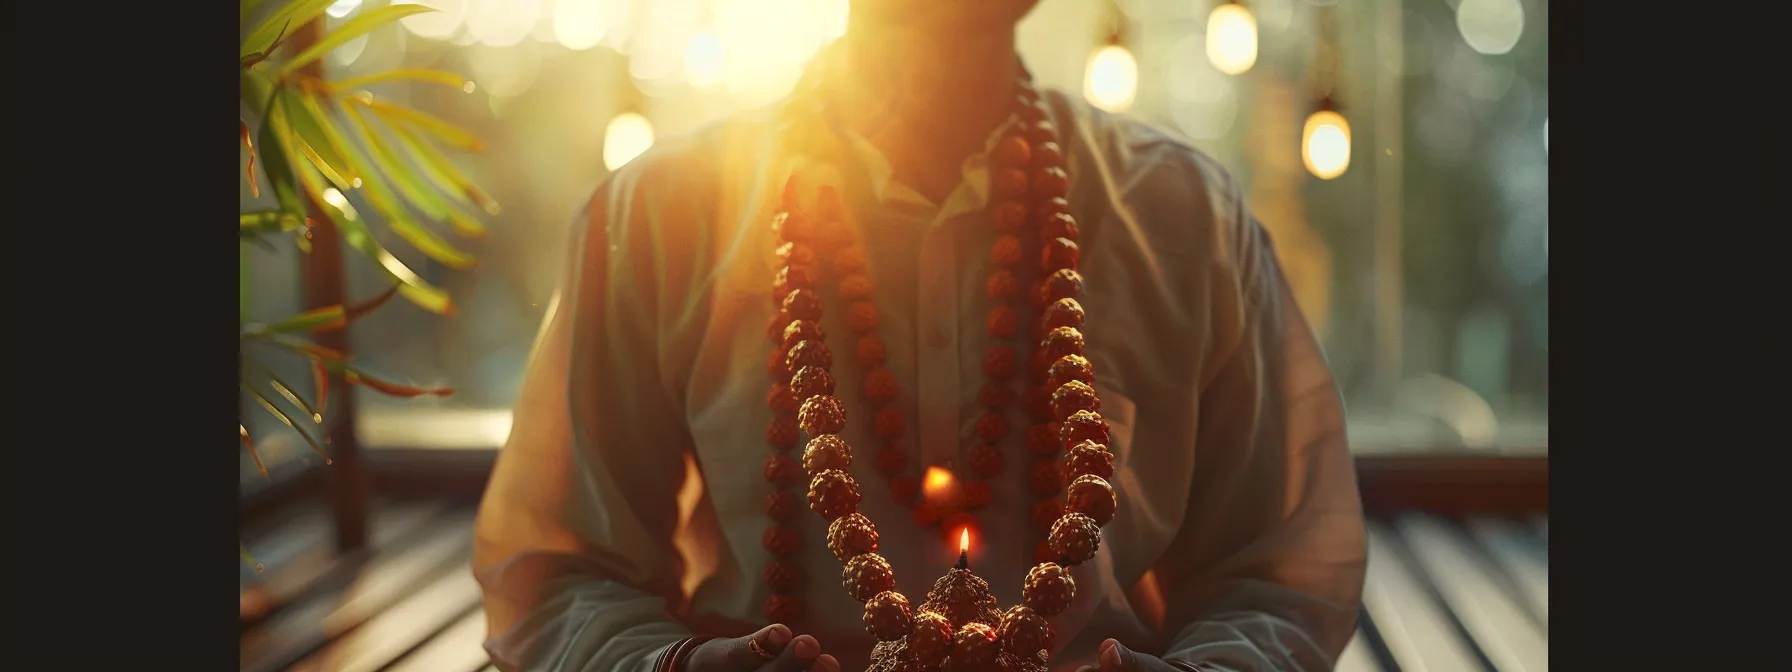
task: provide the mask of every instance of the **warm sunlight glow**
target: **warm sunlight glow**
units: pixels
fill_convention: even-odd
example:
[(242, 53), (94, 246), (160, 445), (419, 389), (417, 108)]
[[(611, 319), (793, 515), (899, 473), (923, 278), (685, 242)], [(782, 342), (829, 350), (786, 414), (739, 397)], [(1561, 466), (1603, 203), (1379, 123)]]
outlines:
[(960, 540), (960, 547), (961, 553), (968, 553), (969, 541), (969, 528), (967, 527), (961, 531)]
[(1207, 57), (1214, 67), (1224, 74), (1233, 75), (1241, 74), (1251, 69), (1257, 59), (1258, 45), (1258, 33), (1256, 20), (1249, 10), (1234, 2), (1227, 2), (1215, 7), (1208, 20), (1206, 38)]
[(555, 40), (567, 48), (576, 51), (589, 49), (599, 44), (607, 33), (606, 11), (603, 0), (554, 0), (552, 7), (552, 23)]
[(782, 97), (793, 88), (808, 60), (827, 39), (827, 34), (840, 27), (837, 11), (828, 15), (818, 12), (815, 0), (715, 0), (712, 22), (724, 58), (720, 68), (720, 83), (743, 107), (764, 104)]
[(936, 466), (928, 468), (923, 477), (923, 492), (931, 500), (947, 495), (952, 488), (954, 479), (951, 473), (947, 470)]
[(1309, 116), (1305, 123), (1302, 136), (1302, 158), (1308, 171), (1321, 179), (1329, 180), (1342, 175), (1348, 168), (1351, 150), (1350, 126), (1343, 116), (1334, 111), (1320, 110)]
[(684, 65), (686, 82), (695, 88), (706, 89), (716, 86), (720, 82), (724, 55), (721, 41), (713, 31), (704, 30), (699, 32), (691, 38), (687, 46)]
[(1461, 0), (1456, 5), (1456, 23), (1464, 42), (1480, 54), (1499, 55), (1511, 51), (1523, 33), (1524, 23), (1524, 9), (1518, 0)]
[(494, 47), (507, 47), (517, 45), (527, 38), (541, 17), (541, 0), (467, 0), (466, 23), (468, 31), (479, 43)]
[(654, 133), (650, 122), (640, 114), (630, 112), (619, 115), (610, 121), (606, 129), (603, 150), (603, 157), (607, 170), (615, 171), (650, 148), (654, 141)]
[(392, 5), (417, 4), (437, 8), (437, 12), (428, 12), (405, 17), (398, 21), (409, 31), (419, 37), (440, 40), (452, 38), (460, 28), (466, 12), (466, 0), (392, 0)]
[(1091, 104), (1106, 111), (1117, 113), (1126, 111), (1133, 104), (1138, 82), (1138, 64), (1133, 55), (1124, 46), (1110, 45), (1101, 48), (1091, 56), (1087, 66), (1084, 87), (1084, 95)]

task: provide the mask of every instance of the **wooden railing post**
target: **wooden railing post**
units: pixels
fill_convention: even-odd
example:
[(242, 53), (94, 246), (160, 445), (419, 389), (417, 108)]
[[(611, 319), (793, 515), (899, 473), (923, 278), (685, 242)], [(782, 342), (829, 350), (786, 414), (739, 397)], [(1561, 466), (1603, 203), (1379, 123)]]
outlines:
[[(371, 483), (356, 441), (354, 389), (336, 376), (332, 376), (330, 420), (326, 425), (324, 439), (332, 462), (323, 471), (324, 490), (334, 517), (337, 551), (348, 552), (362, 548), (367, 542)], [(309, 206), (311, 252), (301, 258), (305, 305), (309, 309), (348, 304), (341, 237), (327, 216), (320, 214), (324, 205), (312, 201)], [(289, 42), (288, 49), (295, 55), (317, 43), (323, 32), (323, 22), (320, 18), (303, 25)], [(347, 354), (352, 354), (347, 328), (314, 334), (317, 344)], [(304, 74), (322, 78), (322, 58), (302, 68)]]

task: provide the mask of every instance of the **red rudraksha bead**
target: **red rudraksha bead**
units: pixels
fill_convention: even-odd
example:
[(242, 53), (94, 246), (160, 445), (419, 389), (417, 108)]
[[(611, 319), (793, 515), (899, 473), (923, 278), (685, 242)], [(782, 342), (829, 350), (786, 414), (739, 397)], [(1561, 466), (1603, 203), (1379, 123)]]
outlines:
[(802, 402), (798, 415), (799, 423), (803, 430), (811, 437), (827, 434), (837, 434), (844, 428), (846, 420), (844, 407), (839, 400), (831, 395), (819, 395)]
[(794, 528), (782, 525), (772, 525), (766, 529), (762, 536), (762, 547), (769, 553), (775, 556), (787, 556), (795, 554), (800, 548), (800, 537)]
[(1024, 170), (1017, 168), (997, 169), (992, 179), (993, 192), (998, 199), (1018, 199), (1026, 195), (1029, 189), (1029, 183), (1027, 174)]
[(762, 609), (762, 613), (767, 620), (772, 623), (789, 624), (801, 621), (805, 613), (800, 600), (793, 595), (784, 595), (774, 594), (766, 600)]
[(1085, 383), (1072, 380), (1057, 388), (1052, 397), (1052, 407), (1054, 416), (1060, 419), (1066, 418), (1077, 411), (1088, 411), (1095, 412), (1100, 410), (1100, 402), (1093, 388)]
[(827, 547), (841, 562), (845, 562), (858, 555), (876, 551), (879, 546), (879, 536), (874, 524), (864, 515), (857, 513), (849, 513), (834, 520), (829, 524), (827, 532)]
[(858, 338), (855, 347), (855, 355), (860, 364), (867, 367), (881, 366), (885, 362), (886, 354), (886, 346), (877, 336), (867, 334)]
[(885, 368), (879, 367), (867, 373), (863, 385), (863, 392), (866, 399), (874, 405), (881, 405), (891, 401), (900, 393), (900, 386), (893, 372)]
[(1056, 498), (1038, 500), (1032, 505), (1030, 519), (1036, 531), (1042, 535), (1048, 533), (1053, 525), (1061, 516), (1064, 510), (1062, 503)]
[(993, 380), (1007, 380), (1013, 377), (1018, 365), (1017, 356), (1012, 347), (1005, 344), (991, 345), (986, 351), (982, 363), (984, 374)]
[(774, 417), (768, 424), (765, 433), (765, 440), (768, 445), (780, 451), (787, 451), (792, 449), (801, 442), (800, 428), (795, 417), (786, 415)]
[(802, 507), (797, 497), (787, 490), (779, 489), (768, 493), (764, 506), (767, 516), (776, 521), (785, 522), (793, 520)]
[(823, 434), (812, 438), (806, 446), (802, 456), (803, 470), (812, 477), (823, 471), (832, 470), (848, 471), (852, 462), (852, 448), (842, 437), (832, 434)]
[(1013, 273), (1006, 269), (997, 269), (990, 274), (986, 283), (986, 294), (991, 300), (999, 302), (1012, 302), (1020, 295), (1020, 285)]
[(779, 488), (795, 486), (802, 483), (804, 479), (802, 467), (797, 461), (788, 455), (780, 454), (767, 457), (764, 463), (763, 473), (766, 480)]
[(1028, 212), (1026, 206), (1018, 200), (999, 201), (992, 208), (991, 216), (993, 225), (998, 231), (1007, 232), (1017, 231), (1027, 224)]
[(1114, 471), (1114, 457), (1107, 447), (1092, 441), (1084, 440), (1074, 445), (1066, 454), (1063, 461), (1065, 477), (1072, 479), (1085, 475), (1094, 475), (1106, 479), (1112, 478)]
[(1019, 263), (1023, 255), (1022, 245), (1018, 236), (1010, 233), (1000, 235), (991, 246), (990, 261), (992, 265), (1002, 267), (1009, 267)]
[(1092, 385), (1094, 381), (1094, 374), (1091, 362), (1081, 355), (1072, 354), (1059, 357), (1049, 367), (1046, 385), (1054, 390), (1073, 380)]
[(978, 403), (988, 408), (1004, 408), (1013, 401), (1013, 392), (1007, 383), (998, 381), (987, 382), (979, 389)]
[(1085, 338), (1079, 329), (1070, 327), (1055, 327), (1048, 332), (1042, 342), (1041, 349), (1048, 373), (1052, 362), (1069, 355), (1082, 355), (1086, 344)]
[(892, 499), (898, 505), (907, 506), (913, 503), (919, 492), (919, 479), (911, 475), (904, 474), (891, 477), (888, 483)]
[(892, 591), (885, 591), (874, 596), (866, 605), (863, 619), (867, 632), (880, 641), (886, 642), (899, 640), (908, 634), (912, 625), (912, 615), (909, 601), (902, 594)]
[(902, 438), (906, 431), (906, 417), (897, 409), (890, 407), (885, 407), (875, 412), (873, 418), (873, 430), (875, 435), (886, 440), (894, 440)]
[(1030, 181), (1030, 195), (1037, 200), (1066, 197), (1069, 186), (1069, 180), (1067, 174), (1062, 168), (1054, 167), (1046, 167), (1035, 170)]
[(1041, 325), (1048, 330), (1060, 327), (1066, 327), (1080, 330), (1085, 322), (1085, 311), (1077, 300), (1073, 298), (1058, 299), (1044, 309), (1041, 321)]
[(1043, 650), (1049, 651), (1054, 644), (1055, 634), (1051, 625), (1042, 617), (1025, 605), (1016, 605), (1011, 607), (1002, 614), (997, 630), (998, 637), (1002, 641), (1005, 651), (1011, 655), (1025, 659), (1031, 659)]
[(832, 362), (831, 353), (824, 342), (819, 340), (804, 340), (791, 347), (786, 355), (786, 369), (793, 372), (806, 366), (812, 366), (825, 369), (831, 368)]
[(1083, 441), (1089, 441), (1106, 446), (1111, 442), (1107, 424), (1098, 412), (1090, 411), (1079, 411), (1071, 414), (1062, 421), (1060, 429), (1060, 446), (1073, 446)]
[(1036, 143), (1033, 147), (1033, 165), (1037, 167), (1057, 166), (1062, 165), (1064, 159), (1061, 147), (1055, 142)]
[(1036, 455), (1043, 457), (1055, 456), (1059, 451), (1061, 445), (1059, 422), (1048, 422), (1034, 425), (1028, 430), (1027, 444), (1030, 451)]
[(848, 473), (837, 470), (828, 470), (820, 473), (811, 479), (808, 494), (809, 507), (825, 520), (832, 521), (844, 515), (856, 512), (861, 496), (856, 482)]
[(1080, 513), (1095, 521), (1097, 525), (1104, 526), (1113, 519), (1117, 508), (1117, 497), (1111, 485), (1102, 477), (1090, 474), (1077, 477), (1067, 486), (1065, 510)]
[(962, 487), (963, 502), (966, 507), (972, 509), (979, 509), (989, 504), (994, 497), (988, 481), (971, 479), (965, 482)]
[(1017, 313), (1011, 306), (999, 305), (991, 309), (986, 320), (986, 330), (989, 335), (998, 339), (1007, 339), (1013, 337), (1017, 331), (1018, 319)]
[(1003, 453), (996, 446), (989, 444), (980, 444), (973, 448), (969, 461), (972, 471), (979, 475), (987, 478), (1000, 473), (1004, 463)]
[(1040, 615), (1048, 618), (1058, 615), (1068, 608), (1075, 595), (1075, 583), (1068, 570), (1052, 562), (1043, 562), (1033, 567), (1028, 573), (1023, 584), (1023, 604)]
[(994, 153), (997, 165), (1006, 168), (1028, 167), (1031, 163), (1032, 157), (1031, 145), (1025, 138), (1018, 135), (1010, 135), (1003, 138), (998, 144)]
[(898, 446), (890, 445), (880, 449), (875, 458), (875, 466), (878, 471), (886, 475), (893, 475), (905, 470), (908, 464), (908, 454)]
[(849, 595), (862, 602), (867, 601), (879, 594), (894, 588), (895, 584), (893, 569), (885, 558), (875, 553), (862, 553), (852, 557), (847, 561), (843, 571), (843, 583)]
[(1054, 237), (1046, 239), (1041, 252), (1040, 262), (1042, 271), (1049, 273), (1062, 269), (1069, 269), (1074, 270), (1078, 268), (1080, 253), (1077, 243), (1065, 238)]
[(791, 292), (782, 300), (782, 307), (793, 319), (810, 320), (819, 320), (822, 314), (822, 303), (820, 295), (813, 290), (805, 289), (800, 289)]
[(979, 438), (986, 443), (991, 444), (998, 443), (1008, 435), (1010, 428), (1007, 420), (1002, 414), (992, 411), (985, 411), (975, 423), (974, 428)]
[(1058, 461), (1046, 459), (1034, 460), (1031, 466), (1029, 477), (1029, 487), (1034, 494), (1041, 497), (1057, 496), (1063, 486), (1061, 467)]
[(869, 301), (854, 301), (847, 307), (847, 323), (850, 330), (857, 334), (863, 334), (876, 329), (880, 322), (880, 315), (875, 305)]
[(803, 575), (800, 568), (793, 560), (785, 558), (777, 558), (767, 564), (762, 575), (766, 584), (777, 594), (792, 594), (802, 585)]
[(817, 263), (817, 257), (812, 247), (802, 243), (787, 242), (782, 244), (777, 248), (776, 252), (780, 265), (812, 265)]
[(835, 252), (830, 258), (830, 267), (834, 273), (843, 276), (850, 276), (863, 273), (868, 267), (868, 256), (866, 251), (861, 245), (851, 245)]
[(773, 383), (767, 391), (767, 405), (776, 413), (782, 414), (795, 413), (799, 407), (799, 402), (788, 386), (782, 383)]
[(793, 405), (817, 395), (832, 395), (835, 390), (835, 379), (828, 370), (817, 367), (804, 367), (799, 369), (793, 374), (789, 388), (792, 395)]
[(1080, 233), (1075, 218), (1067, 212), (1060, 212), (1041, 220), (1040, 235), (1043, 240), (1063, 239), (1076, 243), (1079, 239)]

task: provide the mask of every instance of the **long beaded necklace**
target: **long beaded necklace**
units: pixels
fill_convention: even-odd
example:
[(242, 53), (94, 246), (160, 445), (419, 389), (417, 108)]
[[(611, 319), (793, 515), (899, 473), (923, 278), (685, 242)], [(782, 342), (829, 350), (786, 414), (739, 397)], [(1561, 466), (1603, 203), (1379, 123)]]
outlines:
[[(1026, 410), (1035, 422), (1025, 442), (1036, 457), (1028, 481), (1037, 500), (1030, 514), (1042, 538), (1023, 587), (1024, 603), (1003, 615), (999, 629), (968, 623), (956, 633), (943, 615), (911, 611), (907, 598), (895, 591), (894, 571), (878, 551), (877, 527), (857, 509), (862, 496), (850, 471), (854, 450), (840, 435), (848, 418), (839, 398), (822, 322), (822, 261), (835, 273), (835, 296), (846, 305), (846, 323), (857, 338), (854, 355), (868, 370), (861, 391), (872, 407), (872, 433), (885, 443), (875, 462), (900, 504), (910, 504), (919, 487), (906, 472), (906, 455), (895, 444), (906, 431), (907, 421), (890, 403), (899, 392), (894, 376), (884, 366), (885, 346), (875, 333), (879, 321), (863, 248), (843, 223), (837, 195), (825, 189), (812, 216), (798, 206), (793, 185), (787, 185), (782, 211), (773, 218), (781, 266), (774, 282), (775, 314), (766, 332), (775, 345), (766, 366), (773, 379), (767, 397), (774, 414), (765, 438), (776, 451), (766, 462), (765, 476), (774, 486), (765, 507), (774, 522), (762, 539), (773, 559), (763, 577), (773, 592), (762, 610), (770, 621), (800, 621), (804, 609), (795, 594), (804, 576), (793, 558), (801, 542), (790, 525), (799, 503), (789, 488), (809, 477), (807, 504), (828, 523), (827, 546), (845, 566), (844, 584), (851, 596), (866, 604), (865, 625), (880, 641), (905, 640), (919, 660), (973, 660), (1007, 646), (1018, 656), (1049, 648), (1053, 632), (1045, 619), (1066, 609), (1075, 589), (1067, 568), (1095, 556), (1101, 527), (1112, 519), (1118, 504), (1111, 486), (1112, 458), (1084, 346), (1076, 223), (1067, 211), (1068, 180), (1055, 131), (1029, 78), (1021, 77), (1017, 102), (1019, 120), (996, 145), (990, 218), (999, 235), (989, 254), (994, 268), (985, 285), (993, 306), (986, 320), (986, 333), (999, 341), (987, 350), (981, 364), (988, 379), (977, 396), (986, 410), (973, 425), (977, 442), (968, 461), (974, 474), (988, 479), (1001, 471), (1003, 460), (998, 444), (1010, 434), (1003, 411), (1015, 398), (1010, 386), (1022, 357), (1005, 340), (1016, 337), (1024, 309), (1035, 326), (1027, 364)], [(974, 480), (966, 484), (963, 503), (972, 511), (990, 503), (988, 484)], [(1026, 269), (1024, 249), (1037, 240), (1037, 277)], [(940, 518), (917, 504), (915, 521), (927, 526)], [(800, 432), (810, 437), (800, 461), (789, 454), (801, 440)], [(1021, 287), (1033, 287), (1024, 304)]]

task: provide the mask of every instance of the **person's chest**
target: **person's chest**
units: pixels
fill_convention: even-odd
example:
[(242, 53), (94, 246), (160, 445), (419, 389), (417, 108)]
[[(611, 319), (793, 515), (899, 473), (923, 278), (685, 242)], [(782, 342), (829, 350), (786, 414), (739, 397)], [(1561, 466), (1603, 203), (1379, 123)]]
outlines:
[[(982, 208), (939, 212), (900, 203), (857, 208), (851, 217), (872, 289), (841, 287), (847, 276), (824, 254), (818, 283), (837, 397), (845, 403), (848, 422), (842, 435), (854, 448), (853, 472), (864, 498), (861, 508), (882, 528), (915, 527), (912, 507), (897, 502), (891, 478), (920, 479), (931, 466), (987, 484), (990, 502), (977, 513), (990, 562), (1026, 570), (1039, 537), (1032, 518), (1039, 500), (1051, 498), (1036, 486), (1040, 461), (1054, 461), (1028, 447), (1032, 419), (1024, 409), (1027, 361), (1017, 361), (1012, 378), (995, 381), (990, 375), (994, 351), (1029, 353), (1036, 313), (1021, 290), (1014, 336), (998, 338), (992, 285), (1004, 267), (993, 258), (999, 234)], [(1141, 208), (1109, 208), (1107, 193), (1085, 188), (1071, 206), (1081, 223), (1078, 268), (1084, 278), (1085, 354), (1093, 366), (1102, 415), (1109, 425), (1121, 514), (1109, 529), (1121, 550), (1147, 553), (1168, 542), (1167, 519), (1179, 519), (1191, 469), (1206, 315), (1190, 308), (1189, 291), (1206, 287), (1189, 241), (1158, 234), (1175, 226), (1153, 218), (1186, 217), (1187, 213), (1144, 213)], [(767, 220), (750, 215), (729, 221), (711, 251), (713, 267), (697, 314), (681, 323), (694, 334), (678, 340), (695, 345), (682, 396), (691, 439), (723, 530), (739, 530), (738, 547), (751, 548), (766, 521), (767, 459), (779, 452), (766, 444), (765, 431), (774, 418), (770, 359), (778, 347), (765, 330), (776, 311), (777, 241)], [(903, 567), (950, 564), (956, 545), (943, 534), (925, 533), (886, 553), (907, 588)], [(1038, 279), (1039, 251), (1023, 249), (1020, 262), (1007, 266), (1023, 285)], [(797, 517), (822, 560), (830, 560), (820, 543), (826, 527), (813, 515)], [(1008, 403), (992, 407), (986, 387), (1006, 387)], [(896, 392), (886, 400), (866, 388), (895, 380)], [(866, 357), (867, 340), (881, 344), (881, 358)], [(1140, 573), (1150, 557), (1125, 564)], [(864, 304), (875, 307), (876, 320), (866, 320)], [(1018, 599), (1018, 580), (1003, 589)]]

